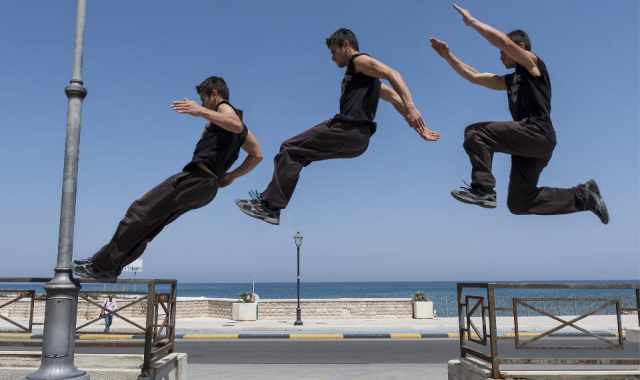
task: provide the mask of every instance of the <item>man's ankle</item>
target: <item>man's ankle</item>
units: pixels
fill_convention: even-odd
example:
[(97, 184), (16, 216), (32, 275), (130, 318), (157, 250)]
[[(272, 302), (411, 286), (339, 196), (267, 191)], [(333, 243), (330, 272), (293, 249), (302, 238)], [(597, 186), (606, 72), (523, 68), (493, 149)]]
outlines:
[(485, 185), (476, 183), (472, 183), (471, 185), (472, 189), (480, 193), (485, 194), (495, 194), (494, 186), (490, 185)]

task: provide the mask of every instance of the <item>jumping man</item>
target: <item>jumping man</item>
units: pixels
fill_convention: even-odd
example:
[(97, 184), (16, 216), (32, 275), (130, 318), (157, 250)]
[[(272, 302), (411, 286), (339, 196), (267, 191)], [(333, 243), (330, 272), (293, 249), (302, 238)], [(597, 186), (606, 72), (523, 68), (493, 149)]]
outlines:
[[(89, 259), (74, 261), (74, 271), (80, 278), (91, 278), (103, 281), (115, 281), (124, 267), (142, 255), (148, 243), (167, 225), (186, 212), (204, 206), (213, 200), (219, 187), (226, 187), (239, 177), (246, 174), (255, 168), (262, 159), (262, 153), (257, 139), (247, 128), (242, 120), (242, 112), (229, 103), (229, 90), (223, 77), (209, 77), (196, 87), (201, 100), (201, 105), (191, 100), (174, 101), (171, 106), (176, 112), (187, 114), (205, 119), (207, 124), (201, 137), (197, 144), (191, 161), (178, 173), (170, 177), (135, 201), (128, 209), (125, 216), (120, 222), (111, 241)], [(241, 148), (248, 154), (243, 163), (234, 170), (226, 172), (237, 159)]]
[[(347, 67), (342, 83), (342, 94), (340, 100), (340, 112), (329, 120), (323, 122), (304, 132), (285, 141), (274, 159), (274, 171), (272, 180), (263, 193), (251, 192), (251, 199), (237, 200), (236, 204), (245, 214), (275, 225), (280, 223), (280, 213), (288, 204), (293, 194), (302, 168), (315, 161), (340, 158), (354, 158), (364, 153), (368, 146), (370, 138), (376, 131), (375, 116), (379, 98), (390, 102), (399, 113), (403, 115), (409, 125), (426, 141), (434, 141), (439, 139), (439, 133), (429, 130), (420, 113), (414, 105), (410, 91), (399, 73), (371, 56), (360, 52), (357, 38), (351, 30), (343, 28), (338, 30), (325, 40), (333, 59), (338, 67)], [(386, 79), (391, 86), (381, 83), (380, 79)]]
[(609, 220), (608, 211), (595, 181), (591, 180), (572, 188), (537, 187), (539, 176), (550, 160), (556, 143), (556, 136), (550, 115), (551, 87), (549, 74), (544, 61), (531, 51), (531, 42), (526, 32), (518, 29), (506, 34), (474, 18), (469, 11), (454, 4), (454, 8), (462, 15), (464, 23), (477, 31), (490, 43), (500, 50), (500, 59), (506, 68), (515, 69), (513, 73), (504, 76), (479, 72), (456, 57), (449, 49), (446, 43), (436, 38), (431, 39), (432, 47), (459, 75), (473, 83), (490, 89), (507, 91), (509, 107), (514, 121), (476, 123), (467, 127), (464, 134), (464, 148), (470, 158), (472, 169), (471, 185), (452, 192), (452, 196), (459, 201), (489, 208), (496, 208), (495, 177), (491, 174), (493, 153), (498, 152), (511, 154), (512, 163), (507, 204), (512, 214), (564, 214), (587, 210), (592, 211), (606, 225)]

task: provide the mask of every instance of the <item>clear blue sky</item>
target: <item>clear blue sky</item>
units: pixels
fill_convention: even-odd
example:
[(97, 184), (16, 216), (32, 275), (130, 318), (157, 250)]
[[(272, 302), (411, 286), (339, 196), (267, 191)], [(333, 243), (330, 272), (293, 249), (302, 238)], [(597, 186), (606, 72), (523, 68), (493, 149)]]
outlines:
[[(256, 170), (220, 192), (210, 205), (181, 217), (152, 242), (145, 253), (145, 277), (175, 277), (182, 281), (287, 281), (295, 279), (295, 249), (292, 237), (297, 229), (303, 231), (303, 279), (316, 281), (381, 280), (627, 279), (639, 277), (638, 50), (638, 1), (606, 2), (563, 1), (499, 2), (463, 1), (475, 16), (503, 30), (522, 28), (529, 32), (535, 52), (547, 62), (553, 85), (552, 115), (559, 140), (553, 159), (541, 177), (541, 185), (572, 186), (593, 177), (599, 181), (613, 219), (605, 227), (590, 213), (556, 216), (513, 216), (505, 205), (510, 158), (499, 153), (493, 161), (500, 207), (492, 211), (456, 203), (448, 192), (469, 178), (469, 162), (461, 146), (464, 126), (476, 121), (509, 119), (506, 94), (475, 87), (459, 78), (427, 45), (429, 35), (445, 39), (457, 55), (480, 70), (505, 73), (496, 50), (463, 23), (447, 1), (352, 1), (291, 2), (189, 1), (88, 1), (84, 79), (89, 93), (83, 109), (75, 247), (75, 257), (89, 256), (108, 240), (131, 202), (187, 163), (205, 122), (171, 112), (168, 104), (176, 98), (195, 97), (193, 86), (209, 75), (223, 75), (230, 85), (232, 102), (244, 110), (246, 123), (261, 141), (266, 158)], [(0, 24), (2, 60), (0, 100), (2, 183), (0, 195), (1, 276), (51, 275), (56, 258), (66, 113), (63, 89), (70, 79), (75, 11), (75, 2), (23, 1), (0, 4)], [(276, 227), (245, 217), (232, 202), (254, 188), (263, 190), (272, 175), (272, 158), (282, 141), (334, 115), (338, 107), (339, 87), (343, 72), (332, 63), (323, 39), (343, 25), (356, 31), (362, 49), (402, 72), (428, 124), (444, 136), (438, 143), (423, 143), (386, 102), (379, 105), (377, 130), (366, 153), (357, 159), (327, 161), (307, 166), (281, 225)]]

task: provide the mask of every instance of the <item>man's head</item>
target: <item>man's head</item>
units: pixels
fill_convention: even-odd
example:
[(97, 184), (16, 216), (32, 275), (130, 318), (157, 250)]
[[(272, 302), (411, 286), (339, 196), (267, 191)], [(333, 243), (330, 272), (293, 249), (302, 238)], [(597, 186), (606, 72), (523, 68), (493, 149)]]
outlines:
[[(527, 51), (531, 51), (531, 43), (528, 34), (523, 30), (517, 29), (507, 34), (508, 37), (515, 43)], [(516, 63), (512, 58), (502, 51), (501, 50), (500, 57), (502, 62), (506, 68), (511, 68), (515, 67)]]
[(201, 100), (203, 106), (214, 110), (220, 102), (229, 100), (229, 90), (225, 81), (222, 77), (211, 76), (196, 86), (196, 90)]
[(112, 302), (113, 297), (114, 296), (110, 295), (108, 297), (110, 302), (111, 300)]
[(326, 43), (331, 52), (332, 60), (336, 63), (338, 67), (343, 67), (347, 65), (352, 55), (358, 52), (359, 46), (357, 38), (353, 32), (346, 28), (340, 28), (329, 37), (326, 39)]

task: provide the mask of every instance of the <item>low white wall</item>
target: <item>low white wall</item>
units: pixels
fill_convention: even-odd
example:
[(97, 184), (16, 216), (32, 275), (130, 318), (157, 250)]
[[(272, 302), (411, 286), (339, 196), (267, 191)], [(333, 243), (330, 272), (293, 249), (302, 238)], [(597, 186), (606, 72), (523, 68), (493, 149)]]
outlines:
[[(301, 300), (302, 313), (305, 318), (318, 319), (375, 319), (412, 318), (412, 302), (410, 298), (342, 298), (338, 299), (305, 299)], [(236, 299), (220, 298), (209, 298), (179, 297), (177, 303), (176, 318), (218, 318), (231, 319), (232, 303), (240, 301)], [(297, 299), (261, 299), (258, 304), (258, 313), (259, 319), (274, 319), (289, 318), (296, 313)], [(22, 300), (1, 309), (0, 314), (25, 323), (28, 321), (29, 300)], [(78, 320), (89, 320), (97, 317), (100, 311), (98, 307), (82, 299), (78, 303)], [(146, 314), (146, 300), (117, 312), (127, 318), (143, 318)], [(45, 301), (37, 300), (34, 304), (34, 322), (43, 322)], [(136, 298), (114, 298), (119, 308), (124, 307)], [(0, 297), (0, 304), (7, 302), (11, 298)], [(101, 304), (105, 297), (100, 297), (92, 301)]]

